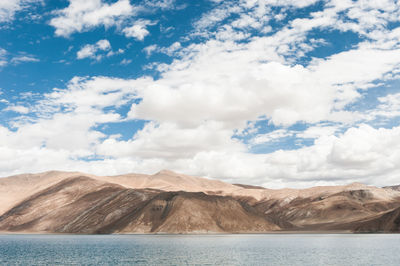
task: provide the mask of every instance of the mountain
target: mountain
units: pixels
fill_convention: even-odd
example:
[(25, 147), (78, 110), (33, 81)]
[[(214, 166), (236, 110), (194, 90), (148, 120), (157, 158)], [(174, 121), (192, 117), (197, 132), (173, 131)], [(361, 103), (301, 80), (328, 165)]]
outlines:
[(74, 172), (48, 171), (50, 172), (46, 172), (37, 174), (23, 174), (4, 178), (0, 178), (0, 214), (4, 212), (17, 203), (21, 201), (25, 198), (68, 177), (78, 176), (83, 175), (87, 176), (91, 176), (91, 175)]
[(363, 221), (358, 222), (354, 227), (354, 231), (359, 232), (367, 232), (371, 233), (380, 232), (400, 232), (400, 208), (396, 208), (396, 209), (388, 211), (382, 214), (380, 214), (375, 217), (367, 219)]
[(0, 179), (0, 232), (57, 233), (239, 233), (255, 233), (275, 231), (325, 231), (330, 230), (356, 232), (400, 232), (400, 192), (392, 187), (379, 188), (356, 183), (343, 186), (329, 186), (304, 189), (280, 189), (276, 190), (241, 184), (232, 184), (210, 179), (190, 176), (163, 170), (153, 175), (133, 174), (114, 176), (98, 176), (75, 172), (64, 172), (52, 171), (43, 173), (19, 175)]
[(400, 194), (397, 192), (375, 187), (370, 187), (359, 184), (356, 185), (352, 184), (347, 186), (329, 187), (319, 187), (303, 190), (296, 197), (274, 198), (260, 201), (253, 206), (257, 209), (275, 220), (288, 222), (295, 226), (298, 230), (353, 230), (345, 225), (351, 222), (358, 221), (395, 208), (400, 206)]
[(400, 191), (400, 185), (397, 185), (393, 186), (389, 186), (383, 187), (386, 189), (390, 189), (398, 191)]
[(65, 179), (28, 197), (0, 216), (0, 231), (25, 232), (80, 233), (149, 233), (154, 232), (177, 233), (202, 232), (262, 232), (280, 229), (276, 225), (270, 222), (247, 205), (231, 197), (208, 195), (202, 192), (167, 192), (151, 189), (130, 189), (114, 183), (110, 183), (83, 176), (73, 176)]

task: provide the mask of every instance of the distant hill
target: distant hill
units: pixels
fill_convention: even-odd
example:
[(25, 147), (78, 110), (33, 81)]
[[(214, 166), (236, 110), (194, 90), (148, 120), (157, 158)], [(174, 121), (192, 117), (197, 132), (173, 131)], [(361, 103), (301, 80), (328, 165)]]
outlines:
[(397, 185), (393, 186), (389, 186), (383, 187), (386, 189), (390, 189), (398, 191), (400, 191), (400, 185)]
[(256, 233), (276, 231), (325, 231), (329, 230), (355, 232), (400, 232), (400, 191), (393, 187), (379, 188), (356, 183), (343, 186), (316, 187), (305, 189), (284, 189), (274, 190), (261, 187), (239, 184), (231, 184), (220, 181), (190, 176), (164, 170), (153, 175), (131, 174), (115, 176), (97, 176), (76, 172), (63, 172), (53, 171), (37, 174), (25, 174), (0, 179), (0, 232), (52, 233), (198, 233)]

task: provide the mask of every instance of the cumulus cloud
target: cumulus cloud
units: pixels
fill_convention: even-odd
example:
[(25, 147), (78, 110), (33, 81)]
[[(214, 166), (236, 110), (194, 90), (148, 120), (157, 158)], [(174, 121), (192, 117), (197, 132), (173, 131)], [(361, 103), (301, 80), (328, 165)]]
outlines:
[(101, 0), (90, 0), (82, 2), (81, 0), (69, 0), (69, 6), (64, 9), (56, 11), (55, 12), (56, 17), (50, 20), (50, 25), (56, 28), (55, 34), (59, 36), (67, 37), (76, 32), (82, 32), (87, 31), (95, 27), (100, 26), (109, 27), (117, 25), (124, 19), (133, 15), (135, 8), (130, 4), (129, 0), (119, 0), (113, 3), (108, 4)]
[(77, 53), (77, 57), (78, 59), (91, 58), (98, 60), (102, 59), (102, 55), (97, 55), (95, 54), (99, 51), (106, 51), (111, 49), (111, 46), (108, 40), (104, 39), (103, 40), (99, 40), (97, 43), (92, 45), (88, 44), (82, 47)]
[(138, 20), (131, 26), (125, 28), (121, 31), (125, 34), (126, 37), (131, 37), (137, 39), (135, 40), (143, 41), (146, 36), (149, 35), (149, 31), (145, 28), (150, 25), (154, 25), (154, 23), (149, 20)]
[[(0, 149), (7, 153), (9, 165), (5, 167), (2, 174), (19, 164), (18, 157), (25, 166), (21, 165), (23, 170), (32, 167), (30, 171), (44, 170), (46, 167), (42, 160), (47, 162), (48, 166), (63, 169), (79, 164), (75, 160), (87, 156), (93, 156), (94, 147), (106, 136), (98, 130), (92, 129), (99, 124), (117, 122), (122, 119), (120, 115), (112, 111), (105, 111), (104, 107), (117, 106), (128, 102), (135, 98), (134, 84), (139, 83), (125, 80), (104, 78), (99, 77), (92, 79), (75, 78), (70, 81), (67, 88), (62, 90), (56, 89), (42, 98), (36, 101), (35, 105), (31, 106), (30, 111), (36, 113), (36, 118), (20, 121), (14, 124), (15, 132), (0, 126)], [(10, 106), (9, 110), (25, 113), (27, 110), (17, 106)], [(36, 153), (41, 160), (28, 158)], [(65, 165), (61, 166), (63, 161)]]
[(122, 49), (118, 49), (117, 51), (113, 51), (111, 45), (109, 41), (105, 39), (103, 39), (94, 44), (88, 44), (82, 47), (77, 53), (77, 59), (81, 59), (88, 58), (94, 59), (98, 61), (100, 61), (104, 56), (108, 57), (123, 53), (126, 52)]
[(361, 95), (356, 92), (360, 86), (381, 78), (400, 63), (399, 53), (395, 50), (367, 49), (361, 48), (339, 53), (307, 67), (299, 65), (291, 66), (272, 61), (274, 55), (267, 52), (280, 44), (274, 42), (274, 36), (262, 38), (256, 38), (247, 45), (212, 41), (192, 46), (186, 57), (168, 66), (162, 78), (151, 84), (143, 93), (143, 101), (131, 108), (130, 117), (161, 121), (171, 121), (187, 125), (196, 125), (205, 120), (214, 120), (223, 121), (229, 128), (240, 128), (248, 121), (256, 120), (259, 116), (266, 116), (276, 125), (291, 125), (297, 122), (315, 123), (324, 120), (329, 120), (336, 110), (355, 100)]
[[(317, 1), (241, 1), (236, 5), (225, 1), (215, 2), (216, 7), (194, 23), (194, 34), (199, 34), (205, 39), (183, 45), (179, 42), (163, 48), (153, 45), (144, 49), (145, 53), (162, 52), (174, 58), (171, 64), (154, 64), (160, 73), (158, 78), (121, 79), (105, 77), (73, 78), (64, 89), (55, 89), (32, 107), (38, 118), (33, 121), (23, 121), (16, 124), (16, 131), (0, 127), (0, 155), (7, 153), (9, 164), (0, 166), (3, 174), (22, 169), (29, 171), (53, 168), (86, 171), (99, 174), (113, 174), (133, 171), (151, 173), (163, 168), (222, 179), (227, 181), (260, 184), (270, 187), (340, 184), (355, 181), (378, 185), (387, 185), (398, 182), (400, 155), (400, 127), (377, 128), (366, 123), (379, 115), (389, 118), (399, 115), (399, 97), (397, 93), (380, 96), (377, 104), (363, 114), (348, 109), (349, 105), (362, 99), (362, 92), (366, 92), (377, 83), (395, 79), (400, 65), (400, 31), (389, 26), (390, 22), (398, 21), (398, 8), (390, 1), (375, 2), (355, 1), (331, 1), (324, 4), (322, 10), (300, 19), (293, 19), (274, 31), (267, 27), (269, 19), (274, 19), (274, 7), (279, 6), (286, 10), (314, 5)], [(311, 62), (299, 64), (298, 60), (320, 45), (326, 45), (325, 40), (309, 38), (309, 34), (315, 29), (322, 30), (350, 31), (361, 36), (361, 42), (323, 58), (311, 58)], [(242, 138), (246, 138), (250, 146), (274, 142), (287, 138), (309, 141), (309, 145), (262, 154), (252, 154)], [(121, 139), (119, 135), (106, 135), (98, 128), (101, 124), (143, 121), (144, 126), (129, 138)], [(100, 1), (89, 1), (87, 5), (79, 6), (74, 2), (58, 16), (70, 19), (69, 11), (83, 18), (94, 10), (89, 4), (97, 3), (96, 8), (111, 7), (121, 1), (106, 5)], [(122, 31), (128, 36), (141, 40), (149, 34), (146, 28), (149, 22), (139, 21), (142, 25), (133, 24)], [(104, 17), (80, 27), (59, 26), (57, 34), (64, 36), (106, 23)], [(97, 58), (96, 51), (107, 51), (112, 48), (104, 42), (81, 50), (81, 57)], [(260, 132), (255, 124), (260, 121), (274, 129)], [(109, 17), (108, 26), (116, 23), (116, 17)], [(305, 130), (291, 129), (298, 124), (304, 125)], [(32, 160), (34, 154), (41, 156), (41, 161)], [(238, 137), (234, 135), (238, 132), (251, 132)], [(121, 105), (129, 112), (119, 112)], [(256, 28), (261, 34), (251, 35)]]

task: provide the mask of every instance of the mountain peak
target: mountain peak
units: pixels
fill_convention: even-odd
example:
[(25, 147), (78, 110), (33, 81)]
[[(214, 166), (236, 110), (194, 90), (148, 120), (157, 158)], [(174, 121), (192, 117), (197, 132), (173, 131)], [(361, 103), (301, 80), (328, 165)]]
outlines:
[(352, 188), (364, 188), (368, 186), (359, 182), (354, 182), (349, 184), (345, 187)]
[(167, 169), (164, 169), (160, 171), (155, 174), (156, 175), (180, 175), (177, 173)]

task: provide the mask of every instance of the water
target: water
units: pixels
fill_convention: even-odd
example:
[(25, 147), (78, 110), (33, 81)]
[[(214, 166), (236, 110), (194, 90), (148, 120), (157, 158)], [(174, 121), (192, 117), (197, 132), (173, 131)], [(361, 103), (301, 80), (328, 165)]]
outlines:
[(395, 234), (369, 235), (337, 234), (339, 235), (325, 234), (297, 235), (283, 234), (271, 234), (269, 235), (106, 235), (0, 235), (0, 265), (7, 265), (152, 265), (400, 265), (400, 235)]

